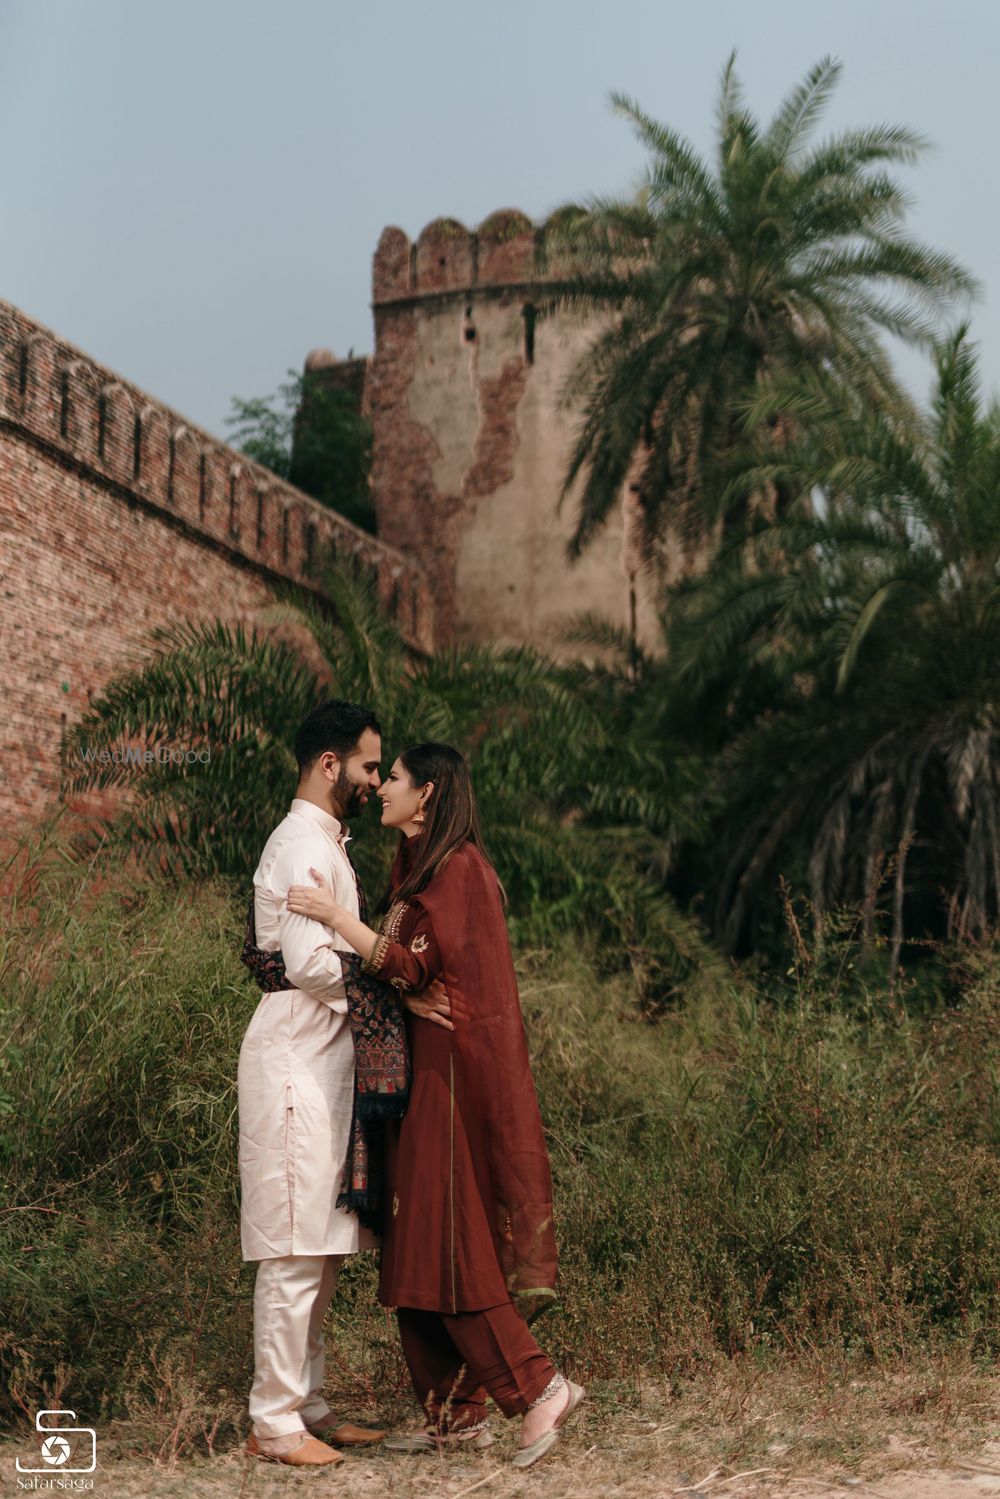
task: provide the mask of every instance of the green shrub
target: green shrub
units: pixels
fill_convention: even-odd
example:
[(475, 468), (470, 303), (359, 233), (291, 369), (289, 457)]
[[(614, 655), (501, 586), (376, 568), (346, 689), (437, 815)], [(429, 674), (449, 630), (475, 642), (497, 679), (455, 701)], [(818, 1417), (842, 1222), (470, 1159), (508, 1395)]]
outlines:
[[(680, 1375), (721, 1354), (747, 1350), (759, 1358), (820, 1345), (878, 1361), (944, 1337), (995, 1354), (1000, 1272), (1000, 1111), (993, 1040), (1000, 1015), (1000, 964), (985, 950), (958, 975), (959, 1002), (908, 1011), (904, 997), (852, 991), (850, 1004), (810, 974), (791, 976), (786, 994), (766, 996), (735, 980), (722, 998), (703, 995), (652, 1024), (637, 1014), (626, 979), (602, 980), (593, 954), (579, 947), (519, 953), (522, 995), (556, 1183), (563, 1300), (536, 1327), (558, 1360), (587, 1377), (638, 1378), (645, 1370)], [(235, 1077), (240, 1041), (258, 997), (235, 956), (242, 934), (242, 895), (219, 881), (180, 887), (43, 859), (17, 876), (0, 954), (1, 1157), (5, 1196), (0, 1212), (0, 1411), (8, 1420), (55, 1396), (108, 1423), (122, 1422), (145, 1449), (202, 1447), (229, 1426), (241, 1431), (252, 1370), (251, 1297), (254, 1267), (239, 1260)], [(348, 1264), (336, 1305), (330, 1371), (332, 1399), (389, 1405), (407, 1389), (393, 1329), (374, 1300), (375, 1264), (365, 1255)]]

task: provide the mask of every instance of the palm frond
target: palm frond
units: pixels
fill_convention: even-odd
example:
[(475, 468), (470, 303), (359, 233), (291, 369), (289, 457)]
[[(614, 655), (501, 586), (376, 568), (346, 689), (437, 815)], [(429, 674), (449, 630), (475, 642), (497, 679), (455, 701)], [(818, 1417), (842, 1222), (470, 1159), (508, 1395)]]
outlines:
[(827, 105), (841, 75), (843, 65), (826, 56), (812, 68), (803, 83), (794, 89), (780, 107), (765, 134), (765, 144), (780, 163), (784, 164), (803, 148), (808, 137)]

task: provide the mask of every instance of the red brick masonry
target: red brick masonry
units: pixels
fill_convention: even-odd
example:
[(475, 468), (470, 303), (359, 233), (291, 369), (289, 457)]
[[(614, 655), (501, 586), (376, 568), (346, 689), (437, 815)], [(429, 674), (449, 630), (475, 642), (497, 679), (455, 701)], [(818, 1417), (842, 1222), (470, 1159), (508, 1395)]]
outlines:
[(375, 570), (380, 594), (413, 647), (428, 651), (435, 641), (431, 593), (417, 564), (251, 462), (92, 360), (8, 303), (0, 302), (0, 657), (5, 687), (0, 768), (0, 831), (9, 831), (52, 807), (58, 790), (60, 740), (64, 722), (74, 722), (114, 670), (145, 653), (151, 627), (179, 618), (251, 622), (277, 579), (292, 579), (318, 592), (311, 573), (324, 547), (357, 555)]

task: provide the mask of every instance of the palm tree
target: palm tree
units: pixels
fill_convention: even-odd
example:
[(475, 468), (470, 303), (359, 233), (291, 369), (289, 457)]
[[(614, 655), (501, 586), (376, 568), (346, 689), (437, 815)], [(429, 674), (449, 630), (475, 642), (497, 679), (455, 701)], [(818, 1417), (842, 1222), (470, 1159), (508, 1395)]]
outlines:
[[(66, 797), (114, 786), (129, 790), (123, 805), (82, 840), (79, 852), (92, 855), (97, 839), (116, 857), (124, 853), (175, 878), (218, 876), (246, 883), (267, 832), (284, 815), (297, 771), (292, 748), (295, 728), (317, 702), (334, 695), (375, 705), (387, 754), (427, 737), (452, 741), (470, 756), (490, 850), (509, 894), (514, 935), (523, 942), (542, 945), (568, 932), (598, 939), (600, 961), (612, 968), (630, 964), (643, 1005), (651, 1012), (693, 981), (725, 982), (729, 971), (693, 922), (665, 894), (651, 855), (650, 836), (689, 826), (674, 794), (678, 785), (661, 766), (640, 794), (631, 785), (640, 758), (616, 742), (616, 725), (570, 674), (527, 648), (456, 647), (413, 662), (394, 626), (380, 613), (373, 584), (344, 560), (325, 568), (323, 585), (333, 612), (289, 585), (253, 632), (223, 624), (182, 623), (154, 632), (152, 658), (111, 682), (67, 738), (64, 754), (83, 769), (65, 785)], [(147, 746), (201, 747), (209, 753), (189, 764), (103, 764), (87, 756), (95, 749), (131, 738)], [(383, 889), (393, 844), (375, 828), (356, 844), (359, 868), (370, 889)]]
[[(677, 600), (673, 639), (675, 668), (695, 691), (738, 658), (741, 668), (770, 674), (773, 706), (724, 751), (718, 772), (728, 788), (720, 850), (716, 930), (730, 948), (741, 940), (777, 869), (806, 871), (819, 918), (839, 899), (862, 899), (868, 935), (874, 930), (878, 870), (896, 857), (891, 879), (891, 973), (896, 972), (904, 940), (930, 932), (981, 935), (1000, 917), (1000, 404), (983, 402), (973, 350), (963, 326), (937, 351), (937, 390), (928, 415), (904, 422), (815, 377), (797, 396), (788, 388), (762, 400), (809, 412), (808, 436), (746, 478), (747, 489), (778, 479), (798, 498), (783, 518), (761, 523)], [(810, 503), (820, 485), (823, 505)]]
[[(884, 125), (845, 131), (813, 147), (809, 144), (840, 75), (840, 65), (825, 58), (792, 90), (766, 128), (748, 111), (735, 74), (733, 53), (725, 69), (717, 112), (717, 157), (714, 171), (676, 131), (652, 119), (624, 94), (612, 94), (613, 107), (631, 121), (651, 160), (635, 198), (594, 197), (581, 208), (569, 204), (552, 216), (542, 263), (555, 271), (540, 315), (568, 309), (601, 324), (561, 392), (566, 406), (583, 412), (560, 496), (563, 503), (580, 474), (585, 474), (570, 552), (578, 556), (631, 484), (650, 548), (669, 523), (675, 539), (698, 547), (712, 528), (741, 520), (725, 513), (716, 473), (740, 438), (742, 413), (762, 379), (818, 365), (880, 405), (904, 405), (880, 339), (885, 334), (920, 343), (931, 338), (936, 314), (950, 298), (973, 291), (975, 282), (949, 256), (930, 250), (901, 231), (907, 197), (888, 167), (917, 160), (926, 143), (906, 127)], [(779, 411), (772, 416), (772, 437), (781, 442), (789, 433)]]

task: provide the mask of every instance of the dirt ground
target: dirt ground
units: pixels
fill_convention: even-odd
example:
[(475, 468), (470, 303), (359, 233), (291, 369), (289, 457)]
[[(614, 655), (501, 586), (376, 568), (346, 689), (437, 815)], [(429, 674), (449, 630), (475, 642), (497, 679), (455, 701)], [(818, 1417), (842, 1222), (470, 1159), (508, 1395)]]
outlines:
[[(722, 1366), (682, 1389), (650, 1386), (630, 1390), (594, 1387), (557, 1447), (529, 1471), (510, 1468), (517, 1430), (493, 1414), (494, 1445), (482, 1453), (463, 1451), (407, 1457), (376, 1450), (348, 1452), (340, 1465), (304, 1471), (246, 1456), (239, 1441), (204, 1442), (204, 1433), (147, 1429), (141, 1441), (137, 1428), (97, 1428), (97, 1465), (90, 1493), (115, 1499), (254, 1499), (307, 1490), (366, 1499), (521, 1499), (529, 1495), (547, 1499), (665, 1499), (669, 1496), (758, 1496), (767, 1499), (828, 1499), (836, 1494), (892, 1499), (1000, 1499), (1000, 1375), (964, 1362), (937, 1361), (859, 1377), (833, 1373), (823, 1363), (766, 1374), (747, 1366)], [(15, 1472), (15, 1455), (25, 1463), (38, 1448), (28, 1422), (16, 1439), (0, 1441), (2, 1492), (19, 1493), (27, 1481)], [(372, 1420), (375, 1412), (354, 1411), (355, 1419)], [(63, 1474), (64, 1493), (73, 1480)]]
[[(570, 1438), (528, 1473), (518, 1473), (509, 1467), (508, 1442), (483, 1454), (417, 1458), (392, 1455), (348, 1455), (341, 1465), (306, 1472), (246, 1458), (238, 1449), (201, 1460), (180, 1460), (171, 1469), (146, 1461), (98, 1461), (92, 1493), (124, 1499), (217, 1499), (224, 1495), (266, 1498), (306, 1490), (370, 1499), (460, 1499), (475, 1493), (487, 1499), (514, 1499), (534, 1495), (552, 1499), (594, 1499), (617, 1495), (624, 1499), (659, 1499), (663, 1496), (757, 1496), (761, 1499), (828, 1499), (836, 1494), (902, 1499), (971, 1499), (976, 1496), (1000, 1496), (1000, 1445), (942, 1469), (929, 1466), (905, 1468), (872, 1480), (843, 1475), (825, 1478), (793, 1473), (781, 1463), (755, 1470), (680, 1472), (654, 1433), (635, 1432), (631, 1442), (619, 1440), (612, 1450)], [(4, 1492), (16, 1492), (12, 1446), (3, 1451)], [(882, 1460), (891, 1466), (899, 1457), (890, 1451)]]
[(581, 1448), (574, 1451), (564, 1449), (527, 1474), (516, 1475), (500, 1457), (441, 1461), (435, 1458), (349, 1459), (335, 1468), (304, 1472), (274, 1465), (250, 1464), (236, 1452), (198, 1463), (184, 1463), (172, 1472), (133, 1462), (98, 1464), (92, 1494), (129, 1499), (219, 1499), (224, 1495), (267, 1497), (306, 1490), (367, 1499), (461, 1499), (471, 1494), (506, 1499), (535, 1495), (551, 1499), (595, 1499), (613, 1495), (626, 1499), (659, 1499), (663, 1496), (793, 1496), (797, 1499), (827, 1499), (836, 1495), (880, 1496), (884, 1499), (968, 1499), (1000, 1495), (1000, 1465), (984, 1472), (975, 1464), (954, 1470), (911, 1469), (871, 1482), (854, 1478), (839, 1481), (771, 1474), (680, 1473), (651, 1454), (611, 1455)]

